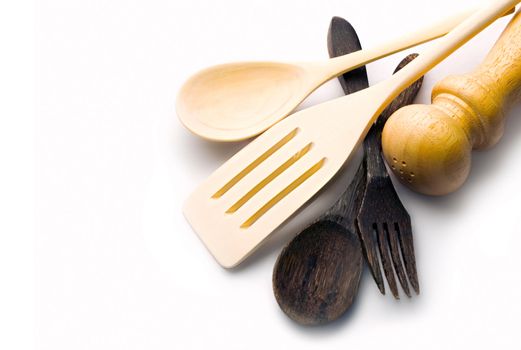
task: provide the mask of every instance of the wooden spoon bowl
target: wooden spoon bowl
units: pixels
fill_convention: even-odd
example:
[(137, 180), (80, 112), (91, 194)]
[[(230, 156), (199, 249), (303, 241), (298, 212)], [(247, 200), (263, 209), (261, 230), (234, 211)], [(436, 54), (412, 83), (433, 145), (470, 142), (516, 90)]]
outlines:
[(298, 65), (272, 62), (246, 62), (227, 64), (211, 67), (196, 74), (187, 81), (180, 91), (177, 102), (177, 111), (181, 121), (189, 130), (196, 131), (198, 135), (208, 139), (242, 139), (244, 134), (248, 135), (255, 134), (260, 130), (264, 130), (277, 121), (280, 116), (289, 114), (299, 102), (311, 93), (306, 82), (309, 77), (304, 67)]
[(332, 221), (319, 221), (306, 229), (301, 233), (282, 251), (275, 265), (273, 276), (273, 288), (276, 299), (280, 307), (290, 318), (303, 325), (314, 325), (326, 323), (339, 318), (349, 307), (353, 302), (357, 294), (363, 265), (362, 250), (358, 236), (336, 222)]

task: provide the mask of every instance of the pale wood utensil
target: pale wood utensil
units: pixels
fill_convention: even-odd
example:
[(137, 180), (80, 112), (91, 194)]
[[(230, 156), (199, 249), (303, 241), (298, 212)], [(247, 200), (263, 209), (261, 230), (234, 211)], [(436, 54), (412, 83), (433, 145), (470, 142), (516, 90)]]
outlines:
[(405, 88), (521, 0), (502, 0), (497, 1), (476, 13), (434, 44), (431, 48), (389, 79), (364, 90), (295, 113), (268, 130), (245, 147), (219, 168), (190, 195), (184, 206), (184, 214), (194, 230), (219, 263), (225, 267), (233, 267), (246, 258), (264, 239), (322, 188), (350, 158), (376, 118), (391, 101)]
[(432, 105), (411, 105), (397, 111), (389, 120), (383, 132), (383, 149), (386, 160), (402, 183), (414, 190), (429, 195), (443, 195), (454, 191), (462, 185), (468, 176), (471, 165), (471, 150), (488, 148), (498, 142), (503, 133), (505, 112), (509, 106), (521, 99), (521, 12), (517, 12), (481, 65), (470, 74), (449, 76), (439, 82), (434, 88), (432, 94)]
[(236, 141), (252, 137), (262, 132), (292, 112), (308, 95), (325, 82), (339, 75), (383, 57), (442, 36), (471, 15), (474, 12), (466, 12), (447, 19), (428, 28), (410, 32), (399, 39), (375, 48), (332, 59), (322, 62), (294, 63), (264, 62), (243, 62), (218, 65), (203, 70), (191, 77), (181, 88), (177, 98), (176, 109), (181, 122), (192, 132), (206, 139), (220, 141)]

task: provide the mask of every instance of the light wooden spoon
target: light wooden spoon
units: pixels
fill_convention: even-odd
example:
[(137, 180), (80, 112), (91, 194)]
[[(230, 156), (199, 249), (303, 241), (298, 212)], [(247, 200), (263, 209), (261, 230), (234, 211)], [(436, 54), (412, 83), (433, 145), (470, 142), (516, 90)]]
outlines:
[(434, 39), (443, 36), (473, 13), (469, 11), (449, 18), (430, 27), (410, 32), (399, 39), (372, 49), (361, 51), (322, 62), (296, 63), (262, 62), (243, 62), (218, 65), (203, 70), (191, 77), (182, 87), (177, 97), (176, 108), (180, 121), (192, 132), (206, 139), (218, 141), (236, 141), (249, 138), (262, 132), (289, 114), (311, 93), (325, 82), (346, 72), (391, 54)]
[(409, 85), (515, 5), (521, 0), (493, 0), (490, 5), (473, 15), (423, 53), (412, 62), (387, 80), (361, 91), (308, 108), (290, 116), (268, 130), (245, 147), (219, 168), (191, 194), (184, 206), (184, 214), (194, 230), (221, 265), (228, 267), (234, 267), (250, 254), (278, 227), (323, 187), (351, 157), (377, 117), (394, 98)]

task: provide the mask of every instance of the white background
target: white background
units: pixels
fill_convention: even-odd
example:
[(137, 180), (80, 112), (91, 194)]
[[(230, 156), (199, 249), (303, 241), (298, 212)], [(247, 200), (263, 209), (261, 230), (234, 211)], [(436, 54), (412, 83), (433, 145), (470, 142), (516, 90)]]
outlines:
[[(187, 76), (206, 66), (234, 60), (318, 60), (327, 58), (326, 35), (331, 16), (343, 16), (355, 26), (365, 48), (381, 43), (456, 11), (480, 5), (479, 1), (440, 0), (435, 2), (407, 0), (362, 2), (351, 0), (318, 1), (290, 0), (207, 1), (139, 0), (41, 0), (35, 3), (18, 0), (1, 4), (0, 108), (0, 349), (274, 349), (291, 346), (303, 349), (359, 349), (520, 348), (519, 325), (521, 321), (521, 224), (519, 219), (521, 127), (519, 106), (510, 111), (507, 130), (500, 144), (486, 152), (474, 153), (472, 174), (463, 188), (454, 194), (439, 198), (420, 196), (397, 184), (398, 192), (412, 216), (421, 289), (420, 296), (398, 301), (380, 294), (369, 273), (365, 271), (356, 304), (346, 317), (326, 327), (307, 328), (296, 325), (279, 310), (271, 289), (272, 267), (281, 248), (307, 219), (332, 200), (331, 194), (346, 185), (338, 182), (241, 267), (230, 272), (219, 267), (199, 241), (181, 215), (181, 203), (200, 181), (242, 146), (235, 144), (215, 144), (199, 140), (182, 128), (173, 112), (176, 92)], [(507, 22), (501, 19), (428, 74), (417, 102), (428, 103), (432, 84), (448, 74), (467, 72), (480, 62)], [(405, 52), (369, 65), (370, 82), (387, 78)], [(342, 95), (338, 82), (331, 81), (309, 98), (304, 107)]]

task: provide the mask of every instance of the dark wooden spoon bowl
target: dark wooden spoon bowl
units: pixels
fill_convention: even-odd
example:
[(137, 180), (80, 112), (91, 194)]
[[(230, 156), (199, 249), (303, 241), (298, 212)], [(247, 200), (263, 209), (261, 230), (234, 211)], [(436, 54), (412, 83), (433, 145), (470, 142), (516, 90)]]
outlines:
[(363, 259), (361, 245), (357, 236), (349, 232), (346, 228), (334, 221), (322, 220), (302, 231), (282, 252), (276, 265), (273, 278), (274, 292), (277, 300), (281, 308), (290, 318), (303, 325), (311, 325), (327, 323), (340, 317), (353, 302), (357, 293), (362, 270)]

